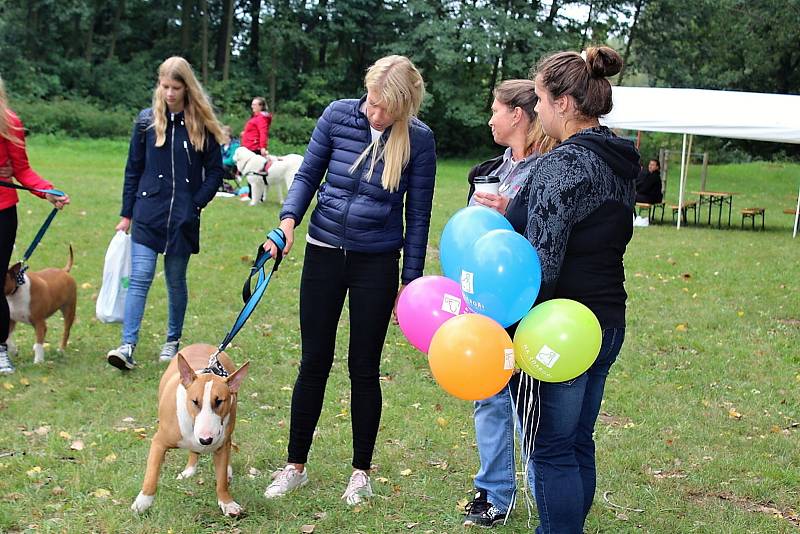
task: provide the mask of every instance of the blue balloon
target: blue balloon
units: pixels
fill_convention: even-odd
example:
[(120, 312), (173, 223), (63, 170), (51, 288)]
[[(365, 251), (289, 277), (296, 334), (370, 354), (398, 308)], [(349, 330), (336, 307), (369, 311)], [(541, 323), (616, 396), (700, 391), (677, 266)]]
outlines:
[(463, 261), (472, 254), (472, 248), (475, 241), (491, 230), (501, 229), (513, 230), (512, 226), (504, 216), (489, 208), (482, 206), (470, 206), (461, 209), (452, 216), (445, 226), (440, 241), (440, 261), (444, 275), (460, 283)]
[(463, 296), (471, 310), (490, 317), (505, 327), (512, 325), (526, 315), (532, 307), (539, 292), (541, 281), (541, 265), (536, 250), (522, 235), (510, 230), (493, 230), (476, 240), (473, 245), (471, 255), (464, 261), (460, 278)]

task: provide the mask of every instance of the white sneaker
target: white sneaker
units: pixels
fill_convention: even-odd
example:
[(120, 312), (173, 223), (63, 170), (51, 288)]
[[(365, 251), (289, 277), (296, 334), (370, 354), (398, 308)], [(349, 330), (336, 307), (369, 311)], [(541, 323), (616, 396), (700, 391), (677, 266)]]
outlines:
[(636, 217), (633, 222), (633, 226), (636, 227), (648, 227), (649, 225), (649, 219), (644, 217), (636, 216)]
[(347, 505), (353, 506), (362, 503), (365, 499), (373, 496), (373, 493), (370, 482), (369, 477), (365, 471), (361, 470), (355, 470), (351, 476), (347, 487), (341, 498), (346, 500)]
[(276, 471), (272, 474), (273, 481), (266, 489), (263, 495), (267, 498), (274, 498), (283, 496), (291, 491), (308, 483), (307, 468), (300, 473), (294, 465), (286, 465), (283, 469)]
[(162, 362), (170, 362), (174, 358), (178, 351), (180, 340), (176, 340), (174, 341), (168, 341), (163, 344), (160, 352), (159, 359)]

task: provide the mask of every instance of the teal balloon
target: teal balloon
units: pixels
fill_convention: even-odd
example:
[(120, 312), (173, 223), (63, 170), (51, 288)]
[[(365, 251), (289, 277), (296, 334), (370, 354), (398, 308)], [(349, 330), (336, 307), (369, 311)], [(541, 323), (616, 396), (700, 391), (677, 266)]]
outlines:
[(533, 305), (539, 292), (541, 281), (541, 267), (537, 252), (526, 238), (512, 230), (491, 230), (474, 242), (472, 252), (463, 262), (460, 280), (463, 298), (472, 311), (490, 317), (505, 327), (514, 324), (527, 314)]
[(518, 326), (514, 338), (515, 357), (518, 367), (534, 378), (546, 382), (564, 382), (577, 377), (589, 369), (598, 356), (602, 341), (602, 330), (596, 316), (584, 305), (575, 301), (566, 299), (555, 299), (538, 304), (524, 317)]
[(474, 242), (491, 230), (500, 229), (513, 230), (512, 226), (504, 216), (489, 208), (482, 206), (470, 206), (461, 209), (452, 216), (445, 226), (440, 241), (440, 261), (444, 275), (453, 280), (460, 282), (462, 266), (465, 259), (471, 255)]

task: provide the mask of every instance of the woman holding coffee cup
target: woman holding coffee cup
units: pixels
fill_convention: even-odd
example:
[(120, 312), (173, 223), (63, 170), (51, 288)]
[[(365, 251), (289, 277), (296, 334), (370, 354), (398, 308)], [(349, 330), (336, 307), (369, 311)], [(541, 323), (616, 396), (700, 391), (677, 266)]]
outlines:
[[(544, 134), (534, 109), (538, 101), (533, 80), (506, 80), (495, 88), (489, 123), (496, 144), (507, 147), (503, 154), (473, 167), (468, 176), (470, 187), (468, 197), (470, 205), (483, 205), (504, 214), (519, 233), (523, 233), (527, 220), (527, 194), (520, 194), (526, 187), (532, 164), (539, 156), (553, 148), (555, 141)], [(489, 527), (504, 520), (511, 506), (516, 486), (514, 468), (514, 426), (511, 390), (517, 387), (516, 375), (509, 384), (495, 396), (475, 402), (474, 416), (477, 442), (481, 466), (474, 480), (475, 498), (466, 506), (467, 516), (464, 524)], [(512, 337), (515, 325), (508, 329)]]

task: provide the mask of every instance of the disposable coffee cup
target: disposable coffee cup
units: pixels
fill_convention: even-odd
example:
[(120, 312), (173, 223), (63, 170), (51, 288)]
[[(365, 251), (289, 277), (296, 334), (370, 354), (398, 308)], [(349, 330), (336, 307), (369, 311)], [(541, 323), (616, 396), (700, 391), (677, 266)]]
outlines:
[(473, 182), (476, 192), (491, 193), (497, 195), (499, 194), (500, 178), (497, 176), (490, 175), (488, 176), (478, 176), (473, 179)]

